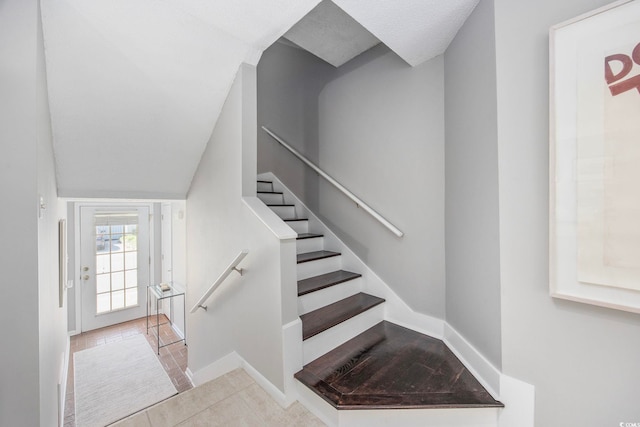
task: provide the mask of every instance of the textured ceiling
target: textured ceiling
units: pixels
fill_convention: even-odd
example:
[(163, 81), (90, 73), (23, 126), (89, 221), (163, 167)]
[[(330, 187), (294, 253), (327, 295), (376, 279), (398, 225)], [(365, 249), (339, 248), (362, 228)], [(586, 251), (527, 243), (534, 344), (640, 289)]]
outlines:
[(479, 0), (404, 0), (400, 1), (386, 0), (332, 0), (339, 6), (409, 64), (415, 66), (443, 53), (446, 49), (477, 4)]
[(334, 3), (329, 0), (325, 0), (318, 5), (287, 32), (284, 37), (298, 46), (310, 52), (335, 67), (340, 66), (381, 42)]
[[(284, 34), (320, 2), (314, 0), (41, 0), (48, 85), (59, 193), (62, 197), (184, 198), (205, 147), (239, 66), (244, 61), (256, 63), (263, 51)], [(333, 0), (340, 8), (409, 63), (415, 65), (442, 53), (478, 0)], [(339, 40), (324, 45), (339, 44)]]

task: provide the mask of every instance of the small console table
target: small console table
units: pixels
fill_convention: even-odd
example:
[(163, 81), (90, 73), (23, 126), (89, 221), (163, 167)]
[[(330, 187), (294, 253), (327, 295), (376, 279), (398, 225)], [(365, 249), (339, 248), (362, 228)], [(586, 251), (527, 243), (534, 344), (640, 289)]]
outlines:
[[(147, 315), (146, 319), (147, 325), (147, 335), (151, 329), (157, 340), (157, 354), (159, 355), (160, 348), (162, 348), (182, 341), (187, 346), (186, 337), (186, 318), (185, 293), (176, 289), (171, 285), (168, 290), (163, 291), (159, 285), (151, 285), (147, 287)], [(172, 323), (172, 320), (162, 323), (159, 322), (159, 311), (162, 300), (168, 299), (172, 302), (173, 298), (182, 296), (183, 310), (184, 338), (173, 341), (173, 342), (161, 344), (160, 331), (160, 326)], [(156, 324), (150, 326), (149, 324), (151, 297), (152, 295), (155, 299), (156, 311), (155, 310)], [(171, 318), (173, 318), (173, 304), (169, 304), (170, 308)]]

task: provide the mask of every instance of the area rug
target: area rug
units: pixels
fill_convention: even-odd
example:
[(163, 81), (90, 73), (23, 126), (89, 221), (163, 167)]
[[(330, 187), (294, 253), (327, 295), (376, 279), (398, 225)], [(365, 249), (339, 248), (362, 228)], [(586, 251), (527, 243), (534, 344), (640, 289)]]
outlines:
[(128, 416), (176, 394), (177, 391), (149, 344), (143, 335), (136, 335), (125, 340), (96, 347), (74, 353), (74, 373), (75, 419), (77, 427), (103, 427)]

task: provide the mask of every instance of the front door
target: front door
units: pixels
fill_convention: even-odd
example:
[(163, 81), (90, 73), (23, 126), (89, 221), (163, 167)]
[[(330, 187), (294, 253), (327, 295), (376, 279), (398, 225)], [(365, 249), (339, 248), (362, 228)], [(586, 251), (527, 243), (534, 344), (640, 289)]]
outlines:
[(146, 316), (146, 288), (149, 283), (150, 264), (149, 251), (149, 207), (119, 207), (115, 208), (82, 206), (80, 210), (81, 227), (80, 232), (81, 256), (82, 332)]

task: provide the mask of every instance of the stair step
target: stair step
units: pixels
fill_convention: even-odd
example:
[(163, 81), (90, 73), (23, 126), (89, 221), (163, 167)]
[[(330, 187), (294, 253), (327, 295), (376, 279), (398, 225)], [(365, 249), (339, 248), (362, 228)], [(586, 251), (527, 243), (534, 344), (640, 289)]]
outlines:
[(305, 253), (297, 254), (297, 263), (299, 264), (312, 261), (333, 257), (342, 255), (340, 253), (329, 251), (323, 250), (318, 251), (310, 252)]
[(295, 206), (294, 204), (278, 203), (270, 203), (266, 204), (272, 211), (282, 218), (290, 218), (296, 216)]
[(352, 280), (361, 276), (361, 274), (351, 272), (343, 270), (339, 270), (298, 281), (298, 296), (300, 296)]
[(442, 341), (383, 320), (366, 331), (306, 365), (295, 377), (336, 409), (344, 410), (355, 409), (479, 408), (497, 408), (505, 406), (492, 397)]
[(363, 312), (384, 302), (384, 299), (367, 294), (361, 292), (357, 294), (311, 312), (300, 316), (302, 322), (303, 332), (303, 340), (310, 338)]
[(267, 206), (272, 205), (276, 205), (281, 204), (285, 202), (284, 195), (282, 192), (274, 191), (263, 191), (259, 190), (257, 193), (257, 197), (264, 202)]
[(263, 191), (273, 191), (273, 182), (271, 181), (261, 180), (257, 180), (257, 188), (258, 192)]
[(315, 238), (319, 238), (324, 236), (322, 234), (310, 233), (299, 233), (297, 237), (297, 240), (301, 240)]

